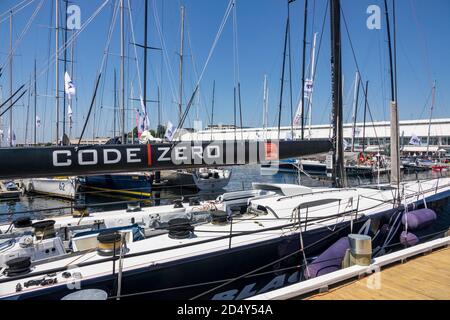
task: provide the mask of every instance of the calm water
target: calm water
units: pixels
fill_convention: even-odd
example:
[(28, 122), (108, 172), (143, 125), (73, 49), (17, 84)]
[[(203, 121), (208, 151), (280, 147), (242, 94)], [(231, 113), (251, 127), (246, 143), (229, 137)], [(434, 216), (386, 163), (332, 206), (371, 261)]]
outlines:
[[(40, 218), (46, 216), (53, 216), (66, 214), (70, 214), (71, 201), (39, 196), (26, 196), (26, 195), (15, 201), (0, 201), (0, 222), (4, 223), (19, 215), (29, 215), (33, 218)], [(284, 173), (279, 173), (275, 175), (261, 175), (259, 164), (252, 166), (233, 167), (232, 171), (232, 177), (230, 182), (224, 191), (234, 191), (246, 189), (251, 189), (252, 182), (287, 183), (292, 184), (298, 183), (298, 176), (294, 174)], [(209, 193), (195, 193), (191, 190), (178, 187), (174, 187), (165, 189), (159, 192), (154, 192), (154, 197), (160, 196), (159, 201), (149, 203), (146, 205), (165, 204), (171, 203), (174, 199), (187, 198), (195, 196), (203, 200), (215, 199), (223, 190), (213, 194)], [(119, 209), (126, 208), (126, 200), (114, 197), (92, 193), (83, 194), (83, 200), (87, 205), (91, 211), (97, 211)], [(402, 181), (420, 179), (427, 179), (440, 177), (440, 173), (430, 171), (417, 174), (403, 174)], [(303, 175), (300, 177), (302, 185), (314, 187), (315, 186), (330, 186), (330, 182), (323, 179), (312, 179)], [(352, 178), (348, 181), (350, 186), (356, 186), (377, 183), (377, 179), (357, 178)], [(386, 175), (382, 175), (380, 182), (388, 182)]]

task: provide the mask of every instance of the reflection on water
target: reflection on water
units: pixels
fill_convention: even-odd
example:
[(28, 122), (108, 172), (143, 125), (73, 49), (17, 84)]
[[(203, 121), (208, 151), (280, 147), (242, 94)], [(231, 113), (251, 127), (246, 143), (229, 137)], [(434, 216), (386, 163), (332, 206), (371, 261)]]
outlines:
[[(251, 166), (242, 166), (233, 168), (232, 177), (228, 186), (224, 190), (212, 193), (202, 192), (197, 192), (191, 189), (184, 189), (179, 187), (172, 187), (153, 192), (154, 201), (148, 201), (146, 205), (162, 205), (171, 203), (174, 199), (187, 198), (195, 196), (202, 200), (206, 200), (215, 199), (217, 196), (226, 191), (235, 191), (247, 189), (251, 189), (253, 182), (282, 183), (293, 184), (297, 184), (299, 178), (297, 174), (284, 173), (280, 173), (273, 175), (261, 175), (259, 164)], [(71, 212), (71, 202), (66, 200), (51, 198), (37, 195), (35, 196), (22, 196), (20, 200), (0, 201), (0, 222), (4, 223), (9, 220), (15, 215), (30, 215), (34, 218), (67, 214)], [(120, 209), (126, 208), (126, 201), (130, 199), (122, 199), (105, 194), (88, 192), (82, 196), (82, 201), (85, 202), (91, 211), (98, 211)], [(330, 182), (322, 178), (312, 178), (302, 175), (299, 182), (303, 185), (313, 187), (325, 187), (330, 186)], [(402, 181), (422, 179), (432, 179), (442, 175), (438, 172), (429, 171), (416, 174), (408, 174), (402, 173)], [(377, 177), (371, 179), (367, 178), (352, 177), (348, 179), (348, 186), (358, 186), (377, 183)], [(380, 183), (388, 183), (388, 175), (380, 175)]]

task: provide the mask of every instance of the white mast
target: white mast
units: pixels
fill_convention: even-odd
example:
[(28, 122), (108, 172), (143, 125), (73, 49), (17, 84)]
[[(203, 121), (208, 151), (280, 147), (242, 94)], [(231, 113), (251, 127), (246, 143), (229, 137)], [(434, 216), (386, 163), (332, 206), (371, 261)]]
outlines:
[(355, 84), (354, 91), (353, 106), (352, 125), (352, 138), (351, 140), (352, 152), (354, 152), (354, 143), (356, 126), (357, 110), (359, 90), (359, 82), (360, 80), (359, 73), (357, 70), (355, 77)]
[[(12, 14), (12, 10), (10, 13), (10, 56), (11, 54), (10, 61), (10, 66), (9, 70), (10, 74), (10, 97), (12, 96), (13, 92), (13, 61), (12, 40), (13, 33)], [(13, 115), (12, 100), (10, 101), (9, 122), (9, 146), (12, 147), (13, 145)]]
[[(309, 105), (308, 110), (308, 138), (310, 141), (311, 137), (312, 115), (313, 96), (313, 92), (308, 93), (308, 101)], [(317, 33), (314, 33), (311, 60), (311, 67), (310, 80), (314, 82), (315, 66), (315, 53), (316, 47)]]
[(436, 82), (435, 80), (433, 85), (432, 92), (432, 103), (430, 112), (430, 116), (428, 129), (427, 144), (427, 155), (428, 155), (430, 143), (431, 125), (435, 103), (436, 89)]
[(59, 137), (59, 0), (55, 0), (56, 13), (55, 14), (55, 47), (56, 51), (55, 62), (55, 67), (56, 77), (55, 90), (56, 96), (55, 94), (56, 100), (56, 145), (58, 145)]
[(267, 129), (268, 125), (268, 90), (267, 79), (267, 75), (264, 75), (264, 83), (263, 102), (263, 128), (266, 129)]
[(121, 116), (121, 134), (122, 144), (127, 144), (127, 138), (125, 132), (125, 92), (124, 73), (125, 68), (124, 41), (124, 0), (120, 0), (120, 86), (121, 98), (120, 102)]

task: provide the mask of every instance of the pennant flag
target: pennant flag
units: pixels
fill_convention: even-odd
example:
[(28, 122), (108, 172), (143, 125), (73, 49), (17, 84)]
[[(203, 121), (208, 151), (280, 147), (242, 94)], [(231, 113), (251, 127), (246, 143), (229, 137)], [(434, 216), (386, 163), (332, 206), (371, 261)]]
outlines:
[(173, 141), (172, 140), (175, 134), (176, 128), (173, 124), (169, 121), (167, 125), (166, 132), (165, 131), (165, 136), (169, 141)]
[(409, 143), (409, 144), (417, 146), (420, 146), (421, 144), (421, 140), (415, 135), (413, 135), (410, 140)]
[(357, 127), (355, 127), (354, 130), (354, 135), (357, 137), (359, 137), (361, 133), (361, 128)]
[(41, 120), (39, 116), (36, 116), (36, 127), (39, 128), (41, 127)]
[(141, 105), (141, 115), (143, 119), (141, 120), (143, 123), (143, 131), (148, 131), (149, 129), (149, 120), (145, 105), (144, 101), (141, 95), (140, 99)]
[[(8, 136), (7, 141), (8, 139), (7, 143), (14, 147), (16, 146), (16, 136), (13, 130), (12, 132), (12, 136), (11, 133), (10, 129), (8, 129)], [(10, 141), (10, 137), (12, 138)]]
[(294, 126), (299, 126), (301, 124), (302, 112), (302, 107), (303, 99), (300, 99), (300, 101), (294, 118), (293, 123)]
[(343, 138), (343, 149), (346, 150), (349, 146), (350, 145), (345, 138), (344, 140)]
[(75, 95), (76, 91), (75, 87), (68, 73), (66, 71), (65, 74), (65, 93), (69, 96), (69, 100), (70, 99), (72, 95), (73, 96)]
[(72, 118), (73, 113), (70, 102), (68, 105), (68, 115), (71, 120)]
[(309, 79), (305, 80), (305, 86), (304, 90), (305, 94), (305, 98), (309, 98), (313, 91), (313, 80)]

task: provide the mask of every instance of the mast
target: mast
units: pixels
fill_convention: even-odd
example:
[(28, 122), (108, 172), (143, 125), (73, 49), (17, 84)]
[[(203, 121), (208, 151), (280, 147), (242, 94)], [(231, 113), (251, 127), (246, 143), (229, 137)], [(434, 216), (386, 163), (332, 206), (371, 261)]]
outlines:
[(281, 116), (282, 114), (282, 108), (283, 96), (284, 88), (285, 70), (286, 58), (286, 54), (288, 39), (288, 35), (290, 27), (290, 1), (288, 1), (288, 12), (287, 17), (285, 34), (284, 47), (283, 55), (282, 70), (281, 80), (280, 97), (278, 115), (278, 140), (280, 140)]
[(148, 42), (148, 0), (145, 0), (144, 20), (144, 78), (143, 82), (144, 86), (143, 91), (143, 100), (145, 112), (145, 117), (147, 117), (147, 66), (148, 54), (147, 55)]
[(368, 95), (369, 85), (369, 81), (366, 81), (365, 94), (365, 106), (364, 111), (363, 128), (363, 143), (362, 152), (365, 152), (365, 145), (366, 147), (365, 138), (366, 118), (366, 116), (368, 105)]
[(36, 58), (34, 61), (34, 137), (33, 141), (35, 146), (37, 143), (37, 122), (36, 124), (37, 116), (37, 73)]
[[(65, 18), (64, 35), (64, 72), (67, 72), (67, 45), (66, 47), (67, 39), (67, 18), (68, 18), (67, 14), (68, 0), (64, 0), (65, 4)], [(62, 133), (63, 139), (66, 132), (66, 93), (64, 93), (63, 96), (63, 116), (62, 129)], [(72, 73), (71, 76), (73, 76)]]
[[(387, 0), (384, 0), (386, 19), (387, 30), (388, 44), (389, 53), (390, 71), (391, 93), (390, 111), (391, 135), (391, 173), (390, 180), (392, 185), (396, 185), (398, 190), (397, 197), (398, 201), (400, 197), (399, 189), (400, 181), (400, 169), (399, 140), (398, 112), (397, 103), (396, 90), (395, 73), (393, 61), (393, 54), (391, 38), (391, 33), (389, 15), (387, 3)], [(393, 1), (394, 5), (395, 5), (395, 0)], [(395, 25), (394, 28), (395, 31)]]
[(56, 102), (56, 145), (58, 145), (59, 139), (59, 116), (60, 118), (59, 109), (60, 108), (59, 101), (59, 0), (55, 0), (56, 13), (55, 14), (55, 47), (56, 51), (55, 60), (55, 71), (56, 75), (55, 90), (56, 96), (55, 94)]
[(117, 81), (116, 70), (114, 67), (114, 84), (113, 103), (113, 109), (114, 107), (113, 116), (113, 137), (116, 137), (116, 123), (117, 105)]
[[(10, 54), (11, 54), (9, 67), (10, 93), (10, 97), (12, 96), (13, 92), (13, 61), (12, 46), (13, 26), (12, 15), (12, 11), (10, 11)], [(13, 145), (13, 110), (12, 105), (13, 101), (11, 100), (9, 106), (10, 104), (9, 119), (9, 146), (12, 147)]]
[(428, 155), (430, 143), (431, 125), (433, 114), (434, 109), (435, 105), (436, 87), (436, 82), (435, 80), (433, 85), (432, 92), (432, 103), (430, 112), (430, 116), (428, 129), (427, 144), (427, 155)]
[(215, 79), (213, 82), (212, 103), (212, 108), (211, 125), (211, 140), (213, 140), (213, 132), (214, 118), (214, 114), (215, 98)]
[(333, 182), (336, 187), (345, 187), (346, 182), (344, 178), (344, 170), (343, 129), (343, 123), (342, 118), (343, 114), (342, 105), (342, 68), (341, 63), (342, 59), (341, 55), (340, 4), (340, 0), (331, 0), (330, 12), (331, 20), (331, 52), (332, 86), (333, 118), (333, 129), (334, 151)]
[[(311, 59), (311, 67), (310, 80), (314, 87), (315, 69), (315, 54), (317, 37), (317, 33), (314, 33), (313, 41), (313, 45)], [(309, 97), (308, 102), (308, 132), (309, 140), (311, 139), (311, 135), (312, 117), (313, 96), (313, 91), (312, 90), (308, 96)]]
[(358, 101), (359, 95), (360, 79), (359, 75), (359, 71), (357, 71), (355, 77), (354, 97), (353, 100), (353, 109), (352, 124), (353, 122), (352, 131), (352, 138), (351, 143), (352, 147), (351, 148), (352, 152), (354, 152), (354, 145), (357, 116)]
[(181, 25), (180, 46), (180, 52), (179, 56), (180, 60), (179, 65), (179, 77), (180, 75), (179, 84), (179, 122), (181, 123), (182, 112), (183, 90), (183, 76), (184, 44), (184, 27), (185, 11), (185, 7), (181, 5)]
[(266, 129), (267, 129), (268, 116), (268, 92), (267, 79), (267, 75), (264, 75), (264, 83), (263, 102), (263, 128)]
[(301, 139), (304, 139), (304, 109), (305, 79), (305, 75), (306, 53), (306, 48), (307, 42), (306, 44), (307, 28), (307, 20), (308, 14), (307, 16), (308, 8), (308, 0), (305, 0), (304, 15), (303, 37), (303, 46), (302, 67), (302, 85), (301, 96), (300, 98), (302, 103), (301, 120)]
[(124, 28), (124, 0), (120, 0), (120, 61), (121, 59), (120, 66), (120, 90), (121, 94), (120, 98), (121, 118), (121, 130), (122, 144), (127, 144), (127, 138), (125, 132), (125, 83), (124, 76), (125, 68), (124, 63), (125, 65), (124, 44), (125, 39)]

